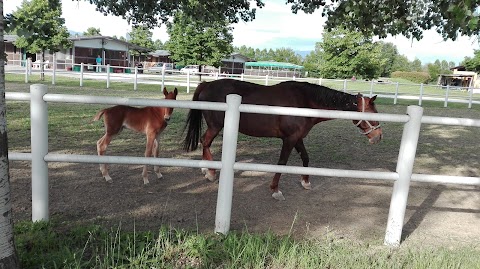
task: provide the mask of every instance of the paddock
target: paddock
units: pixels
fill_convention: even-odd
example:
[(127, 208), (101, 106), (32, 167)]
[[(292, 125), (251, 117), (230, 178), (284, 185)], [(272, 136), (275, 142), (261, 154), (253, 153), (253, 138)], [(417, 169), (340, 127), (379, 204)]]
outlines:
[[(120, 221), (128, 226), (146, 229), (157, 229), (161, 224), (202, 231), (211, 231), (214, 224), (217, 185), (205, 181), (196, 168), (163, 168), (164, 180), (156, 181), (146, 188), (138, 177), (139, 165), (119, 165), (112, 169), (112, 177), (119, 177), (114, 185), (104, 184), (95, 164), (79, 164), (51, 163), (49, 168), (51, 204), (50, 209), (52, 217), (67, 220), (107, 223), (117, 226)], [(268, 191), (269, 173), (251, 172), (236, 172), (231, 230), (270, 231), (281, 234), (293, 233), (297, 236), (322, 236), (327, 234), (364, 240), (383, 240), (392, 186), (390, 182), (323, 177), (312, 177), (313, 191), (304, 191), (298, 183), (295, 175), (286, 175), (283, 181), (287, 201), (278, 203), (272, 200)], [(435, 185), (414, 182), (411, 189), (405, 220), (404, 236), (415, 237), (420, 242), (426, 238), (444, 242), (476, 240), (479, 221), (478, 188), (460, 185)], [(319, 124), (305, 142), (309, 144), (312, 166), (345, 169), (381, 171), (394, 171), (399, 147), (401, 123), (384, 123), (390, 131), (379, 146), (368, 146), (348, 121), (337, 120)], [(478, 176), (478, 154), (475, 149), (478, 128), (433, 126), (425, 125), (422, 131), (414, 172), (471, 176)], [(76, 110), (75, 105), (69, 105), (63, 119), (79, 118), (83, 124), (77, 132), (64, 131), (59, 128), (49, 129), (49, 136), (59, 141), (49, 147), (50, 152), (65, 153), (92, 154), (97, 136), (90, 138), (84, 135), (102, 130), (101, 126), (93, 126), (81, 119), (90, 117), (86, 111)], [(29, 219), (31, 208), (29, 199), (30, 175), (29, 164), (24, 162), (11, 162), (11, 172), (14, 213), (16, 219)], [(239, 137), (238, 161), (249, 162), (275, 163), (281, 141)], [(181, 151), (176, 144), (185, 114), (173, 114), (174, 123), (180, 128), (167, 129), (160, 157), (191, 158), (200, 156), (200, 151), (187, 154)], [(141, 137), (133, 134), (119, 144), (113, 145), (110, 154), (142, 156), (144, 142)], [(479, 112), (474, 109), (470, 110), (449, 108), (448, 113), (450, 117), (457, 113), (466, 118), (479, 118)], [(379, 112), (405, 113), (405, 106), (379, 106)], [(316, 141), (326, 135), (334, 142), (318, 145)], [(29, 146), (15, 141), (15, 148), (24, 150)], [(292, 155), (290, 165), (299, 165), (299, 159)], [(17, 131), (9, 128), (9, 137), (16, 138)], [(445, 144), (445, 148), (436, 149), (439, 143)], [(220, 150), (218, 142), (216, 153), (218, 159)], [(438, 114), (447, 113), (439, 109)], [(92, 106), (92, 111), (99, 107)]]

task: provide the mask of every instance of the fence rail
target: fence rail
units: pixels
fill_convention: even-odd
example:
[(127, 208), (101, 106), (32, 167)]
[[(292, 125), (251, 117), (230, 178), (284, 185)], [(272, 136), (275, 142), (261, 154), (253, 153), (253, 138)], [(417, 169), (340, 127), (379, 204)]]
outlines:
[[(55, 94), (48, 94), (46, 85), (31, 85), (30, 94), (6, 92), (6, 100), (30, 101), (32, 120), (31, 153), (8, 152), (10, 160), (24, 160), (32, 162), (32, 220), (47, 220), (49, 216), (48, 205), (48, 162), (140, 164), (220, 169), (220, 174), (217, 205), (215, 231), (226, 234), (229, 230), (232, 204), (233, 182), (233, 170), (244, 170), (325, 176), (369, 179), (394, 181), (394, 184), (384, 244), (398, 246), (400, 242), (408, 196), (410, 180), (434, 183), (450, 183), (474, 185), (480, 185), (480, 177), (462, 177), (438, 175), (413, 174), (412, 171), (421, 123), (480, 127), (480, 120), (471, 119), (422, 116), (423, 108), (416, 106), (408, 106), (406, 115), (336, 111), (250, 105), (241, 104), (241, 97), (237, 95), (229, 95), (226, 103), (216, 103), (192, 101), (162, 100)], [(48, 119), (47, 102), (57, 102), (123, 105), (163, 106), (225, 111), (225, 122), (221, 161), (214, 161), (156, 158), (57, 154), (48, 152)], [(240, 113), (284, 114), (301, 116), (398, 122), (405, 123), (398, 158), (396, 172), (387, 172), (352, 170), (273, 165), (235, 162), (239, 117)]]
[[(241, 74), (223, 74), (206, 72), (201, 74), (201, 79), (207, 81), (229, 78), (266, 85), (270, 85), (289, 80), (294, 80), (323, 85), (349, 93), (360, 93), (371, 96), (376, 95), (380, 97), (392, 99), (395, 105), (400, 100), (416, 100), (420, 107), (424, 101), (434, 101), (443, 103), (445, 108), (450, 103), (466, 104), (470, 108), (474, 105), (480, 105), (480, 89), (459, 87), (379, 81), (366, 81), (346, 79), (300, 78), (294, 76), (290, 77), (257, 76)], [(52, 76), (52, 84), (56, 84), (56, 75), (79, 79), (79, 84), (82, 88), (85, 79), (94, 80), (102, 80), (106, 82), (106, 87), (109, 88), (112, 81), (127, 83), (133, 84), (133, 90), (138, 90), (138, 84), (160, 84), (162, 90), (165, 85), (186, 86), (189, 93), (191, 88), (198, 85), (200, 77), (191, 73), (183, 74), (177, 70), (170, 70), (168, 75), (164, 68), (160, 74), (144, 74), (149, 68), (127, 67), (106, 65), (101, 67), (103, 72), (95, 72), (96, 65), (64, 63), (70, 70), (56, 68), (57, 65), (55, 61), (51, 63), (35, 63), (39, 66), (43, 64), (46, 68), (43, 73)], [(6, 66), (6, 73), (25, 74), (25, 83), (29, 82), (31, 74), (41, 72), (41, 69), (31, 69), (32, 64), (25, 61), (8, 61), (15, 64)], [(121, 70), (123, 73), (115, 73), (114, 70)]]

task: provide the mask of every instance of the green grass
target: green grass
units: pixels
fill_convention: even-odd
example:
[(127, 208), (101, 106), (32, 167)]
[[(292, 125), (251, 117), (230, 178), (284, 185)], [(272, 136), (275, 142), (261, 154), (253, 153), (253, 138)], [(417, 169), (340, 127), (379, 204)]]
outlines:
[(313, 268), (442, 268), (479, 268), (480, 260), (480, 250), (478, 246), (441, 248), (415, 246), (393, 249), (368, 243), (359, 243), (326, 235), (322, 238), (297, 240), (289, 236), (277, 236), (270, 232), (261, 234), (253, 234), (245, 230), (241, 232), (232, 232), (225, 236), (217, 234), (206, 234), (163, 227), (156, 231), (139, 232), (122, 230), (121, 226), (108, 230), (95, 225), (70, 227), (62, 223), (53, 222), (18, 222), (15, 227), (15, 237), (18, 254), (23, 268), (185, 268)]

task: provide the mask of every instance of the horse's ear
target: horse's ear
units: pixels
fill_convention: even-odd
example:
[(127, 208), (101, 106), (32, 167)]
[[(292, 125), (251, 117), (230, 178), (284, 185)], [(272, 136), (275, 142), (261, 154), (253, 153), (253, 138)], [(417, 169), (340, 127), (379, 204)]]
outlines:
[(178, 94), (178, 90), (175, 86), (174, 92), (176, 96)]
[(373, 103), (376, 99), (377, 95), (374, 96), (370, 98), (370, 103)]
[(163, 92), (163, 93), (165, 96), (169, 93), (168, 92), (166, 88), (167, 87), (164, 87)]

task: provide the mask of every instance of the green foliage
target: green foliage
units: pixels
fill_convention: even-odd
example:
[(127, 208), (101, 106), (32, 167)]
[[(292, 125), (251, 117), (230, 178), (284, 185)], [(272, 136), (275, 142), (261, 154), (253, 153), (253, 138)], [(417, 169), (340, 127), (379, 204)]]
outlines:
[(473, 58), (467, 57), (465, 57), (464, 62), (463, 60), (462, 65), (464, 65), (466, 69), (466, 70), (471, 71), (480, 72), (480, 50), (474, 50), (474, 54)]
[(165, 47), (162, 41), (158, 39), (154, 41), (153, 48), (155, 50), (161, 50), (165, 48)]
[(19, 36), (15, 43), (16, 47), (26, 48), (28, 52), (33, 53), (43, 52), (46, 50), (53, 52), (58, 51), (62, 48), (68, 48), (72, 46), (72, 42), (68, 40), (69, 34), (67, 29), (64, 25), (65, 20), (61, 16), (62, 12), (59, 0), (33, 0), (29, 2), (24, 1), (19, 9), (13, 12), (12, 22), (13, 28)]
[(395, 62), (395, 60), (399, 54), (397, 48), (393, 43), (378, 42), (376, 43), (381, 49), (381, 58), (384, 59), (384, 60), (381, 66), (380, 76), (383, 77), (390, 77), (390, 75), (393, 71), (393, 66)]
[(408, 80), (415, 83), (428, 83), (431, 79), (431, 77), (429, 73), (425, 72), (408, 72), (400, 71), (396, 71), (391, 74), (392, 79), (393, 78), (400, 78)]
[[(139, 46), (147, 48), (151, 50), (155, 49), (154, 43), (152, 39), (153, 33), (148, 28), (148, 27), (141, 25), (137, 25), (132, 27), (132, 31), (130, 33), (129, 31), (130, 38), (129, 42), (130, 42)], [(134, 50), (133, 53), (134, 55), (138, 55), (141, 53), (138, 51)]]
[(417, 58), (415, 58), (413, 62), (410, 63), (410, 71), (416, 72), (420, 72), (424, 71), (422, 65), (421, 61)]
[(308, 76), (313, 77), (321, 77), (321, 73), (320, 72), (322, 64), (323, 66), (324, 61), (322, 55), (322, 49), (320, 45), (320, 43), (316, 43), (315, 48), (315, 50), (309, 53), (305, 58), (303, 65), (305, 69), (306, 72), (308, 72)]
[(86, 36), (101, 36), (100, 29), (101, 28), (89, 27), (84, 33), (83, 31), (83, 35)]
[(337, 28), (329, 32), (323, 33), (323, 41), (318, 44), (322, 55), (323, 63), (320, 67), (320, 72), (323, 77), (328, 78), (350, 78), (355, 75), (358, 78), (366, 78), (370, 79), (378, 77), (381, 73), (382, 67), (385, 63), (386, 59), (382, 58), (381, 47), (377, 45), (367, 38), (358, 32), (352, 32), (339, 28)]
[(229, 55), (233, 50), (232, 44), (233, 36), (226, 20), (220, 21), (208, 22), (198, 21), (179, 12), (174, 19), (173, 23), (168, 26), (168, 33), (171, 39), (164, 45), (169, 50), (171, 54), (170, 58), (174, 60), (179, 65), (186, 65), (191, 64), (221, 66), (221, 60)]
[(403, 72), (411, 71), (411, 66), (410, 62), (406, 56), (402, 55), (397, 55), (394, 59), (394, 61), (392, 65), (392, 72), (397, 71), (405, 71)]
[(256, 49), (244, 45), (240, 47), (234, 47), (234, 51), (246, 56), (254, 60), (259, 61), (271, 61), (292, 63), (298, 65), (302, 65), (302, 57), (298, 54), (291, 48), (278, 48), (274, 50), (272, 49), (269, 50), (263, 49), (264, 50)]
[(448, 62), (444, 60), (440, 62), (441, 61), (437, 59), (434, 63), (431, 63), (427, 64), (427, 69), (430, 76), (432, 82), (436, 82), (440, 74), (450, 74), (453, 72), (449, 69), (452, 67), (451, 65), (452, 63), (449, 64)]

